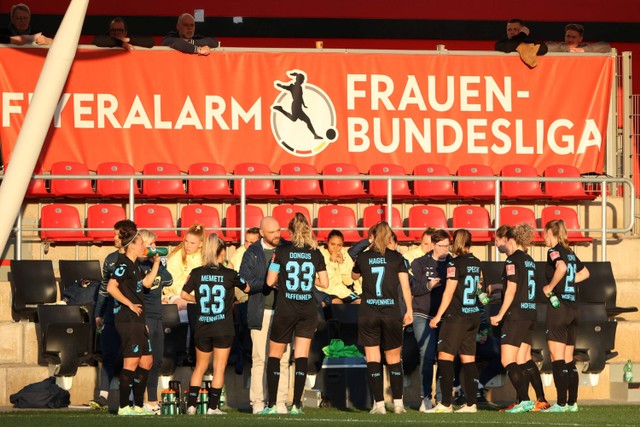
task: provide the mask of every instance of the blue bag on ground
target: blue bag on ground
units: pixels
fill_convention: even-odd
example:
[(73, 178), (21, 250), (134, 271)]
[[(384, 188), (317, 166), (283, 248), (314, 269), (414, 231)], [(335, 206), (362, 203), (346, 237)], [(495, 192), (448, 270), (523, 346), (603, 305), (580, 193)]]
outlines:
[(70, 403), (70, 395), (68, 391), (63, 389), (56, 384), (54, 377), (50, 377), (42, 381), (26, 386), (18, 392), (10, 396), (10, 402), (17, 408), (38, 408), (51, 409), (68, 407)]

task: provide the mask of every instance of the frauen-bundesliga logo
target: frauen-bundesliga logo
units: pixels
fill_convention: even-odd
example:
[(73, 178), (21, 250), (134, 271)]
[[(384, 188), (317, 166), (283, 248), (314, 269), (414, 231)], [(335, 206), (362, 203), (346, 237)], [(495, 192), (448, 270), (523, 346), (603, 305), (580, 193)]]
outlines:
[(313, 156), (319, 153), (338, 138), (335, 109), (329, 96), (319, 87), (309, 83), (305, 72), (300, 70), (291, 70), (286, 73), (292, 79), (288, 82), (274, 81), (274, 87), (280, 92), (271, 107), (271, 114), (270, 119), (272, 132), (278, 144), (285, 150), (298, 157), (306, 157)]

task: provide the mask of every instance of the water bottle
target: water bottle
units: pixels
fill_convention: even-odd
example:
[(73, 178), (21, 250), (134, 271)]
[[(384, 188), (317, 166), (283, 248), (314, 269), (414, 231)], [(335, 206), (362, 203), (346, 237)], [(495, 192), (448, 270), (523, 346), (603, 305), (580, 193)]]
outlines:
[(208, 408), (208, 391), (205, 389), (200, 389), (199, 392), (197, 402), (196, 412), (197, 414), (206, 415)]
[(167, 256), (168, 254), (168, 248), (157, 248), (147, 247), (146, 257), (152, 257), (157, 255), (162, 256)]
[(482, 288), (478, 287), (477, 288), (477, 294), (478, 298), (484, 306), (490, 303), (490, 298)]
[(633, 374), (632, 369), (633, 371), (633, 366), (631, 360), (628, 360), (626, 364), (624, 365), (623, 370), (623, 381), (627, 383), (631, 383), (633, 380)]
[(224, 385), (222, 387), (219, 401), (219, 405), (218, 405), (220, 409), (224, 408), (226, 401), (226, 389)]
[(556, 309), (560, 306), (560, 301), (553, 291), (549, 293), (549, 300), (553, 308)]

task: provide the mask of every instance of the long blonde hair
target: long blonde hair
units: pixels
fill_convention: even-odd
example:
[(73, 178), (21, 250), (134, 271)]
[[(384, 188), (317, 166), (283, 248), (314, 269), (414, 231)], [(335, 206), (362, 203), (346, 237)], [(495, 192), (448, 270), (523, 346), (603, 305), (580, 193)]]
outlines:
[(219, 237), (217, 233), (213, 233), (207, 237), (205, 243), (203, 247), (202, 255), (203, 259), (203, 265), (210, 266), (219, 267), (218, 258), (222, 252), (222, 251), (226, 249), (226, 245), (224, 241)]
[(388, 245), (392, 242), (393, 236), (393, 232), (391, 228), (388, 223), (383, 221), (376, 225), (373, 231), (374, 239), (372, 244), (376, 251), (384, 255)]
[(468, 253), (472, 243), (471, 233), (465, 229), (457, 229), (453, 234), (453, 246), (452, 253), (456, 256), (460, 256)]
[[(198, 238), (203, 244), (201, 251), (202, 254), (206, 248), (204, 246), (206, 242), (205, 240), (206, 236), (205, 228), (200, 224), (194, 224), (186, 231), (184, 235), (185, 237), (190, 234)], [(174, 248), (169, 255), (169, 258), (178, 252), (181, 252), (182, 262), (183, 266), (187, 267), (187, 255), (184, 249), (184, 238), (183, 241)]]
[(561, 219), (555, 219), (557, 220), (552, 220), (548, 222), (545, 226), (545, 232), (551, 230), (552, 233), (564, 247), (568, 249), (570, 247), (567, 234), (567, 230), (564, 221)]
[(313, 236), (309, 223), (305, 216), (301, 212), (296, 212), (289, 222), (288, 227), (292, 244), (296, 247), (301, 248), (306, 245), (315, 249), (317, 246), (317, 242)]

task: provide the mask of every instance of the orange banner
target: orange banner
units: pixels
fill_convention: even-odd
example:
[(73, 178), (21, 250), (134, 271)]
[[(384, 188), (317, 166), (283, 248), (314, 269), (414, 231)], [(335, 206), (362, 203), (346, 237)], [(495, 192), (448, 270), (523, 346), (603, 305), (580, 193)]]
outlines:
[[(283, 163), (308, 162), (321, 169), (324, 165), (340, 161), (354, 163), (364, 173), (375, 163), (398, 163), (410, 173), (415, 165), (426, 163), (444, 164), (453, 172), (462, 164), (481, 163), (490, 165), (497, 174), (505, 164), (521, 163), (533, 165), (541, 172), (547, 164), (573, 164), (583, 172), (602, 172), (614, 63), (613, 57), (597, 56), (540, 57), (538, 68), (530, 69), (515, 56), (412, 53), (219, 51), (205, 57), (155, 49), (130, 53), (117, 50), (79, 50), (41, 155), (43, 170), (47, 171), (53, 162), (65, 160), (81, 161), (93, 169), (103, 161), (126, 161), (140, 171), (145, 163), (160, 161), (176, 163), (184, 172), (194, 162), (210, 161), (221, 164), (230, 172), (236, 164), (248, 161), (264, 163), (277, 172)], [(40, 49), (4, 49), (0, 50), (0, 87), (2, 91), (0, 134), (4, 160), (8, 162), (47, 51)]]

